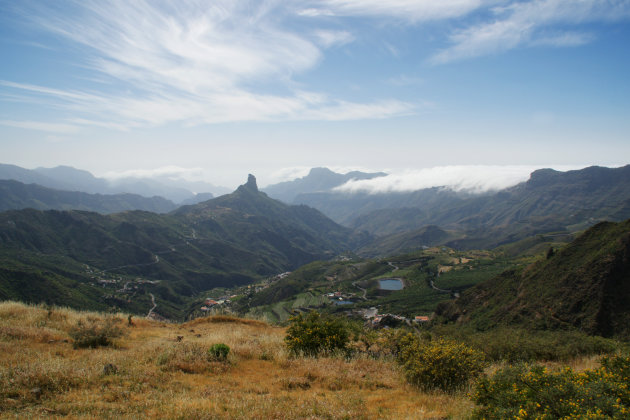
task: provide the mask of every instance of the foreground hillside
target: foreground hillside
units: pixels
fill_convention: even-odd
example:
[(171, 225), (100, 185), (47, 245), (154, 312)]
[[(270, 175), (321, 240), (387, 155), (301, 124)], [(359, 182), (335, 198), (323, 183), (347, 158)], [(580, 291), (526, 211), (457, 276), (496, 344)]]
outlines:
[(594, 226), (558, 252), (548, 251), (547, 258), (523, 269), (509, 270), (464, 292), (459, 299), (439, 306), (436, 313), (448, 320), (484, 330), (503, 325), (518, 325), (538, 329), (578, 329), (587, 333), (605, 336), (630, 337), (630, 220), (621, 223), (603, 222)]
[[(73, 349), (69, 332), (79, 321), (88, 322), (90, 318), (102, 324), (108, 319), (103, 315), (54, 308), (32, 307), (16, 303), (0, 303), (0, 417), (139, 418), (254, 418), (263, 419), (308, 418), (341, 418), (364, 419), (389, 418), (462, 418), (474, 407), (464, 394), (423, 393), (405, 382), (393, 361), (360, 357), (347, 360), (340, 358), (288, 358), (283, 341), (286, 330), (257, 321), (223, 317), (210, 317), (183, 324), (173, 324), (134, 318), (130, 327), (126, 316), (120, 315), (117, 325), (125, 334), (110, 347), (95, 349)], [(207, 348), (216, 343), (226, 343), (232, 350), (226, 362), (211, 362), (206, 359)]]

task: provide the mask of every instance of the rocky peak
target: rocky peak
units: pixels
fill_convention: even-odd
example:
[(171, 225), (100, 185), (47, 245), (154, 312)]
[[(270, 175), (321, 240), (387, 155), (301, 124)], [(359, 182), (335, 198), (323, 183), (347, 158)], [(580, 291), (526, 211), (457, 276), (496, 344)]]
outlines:
[(258, 189), (256, 179), (254, 175), (250, 174), (249, 173), (247, 183), (245, 184), (244, 185), (245, 188), (253, 191), (258, 192)]

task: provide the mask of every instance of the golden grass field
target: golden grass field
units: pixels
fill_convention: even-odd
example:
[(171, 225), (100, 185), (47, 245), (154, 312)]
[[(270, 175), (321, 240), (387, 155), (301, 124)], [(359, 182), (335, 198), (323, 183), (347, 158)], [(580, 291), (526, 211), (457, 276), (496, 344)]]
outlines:
[[(93, 317), (103, 321), (108, 315), (8, 302), (0, 303), (0, 418), (66, 418), (271, 419), (392, 419), (465, 418), (474, 407), (465, 394), (424, 393), (407, 384), (394, 361), (360, 357), (347, 360), (340, 358), (289, 358), (283, 342), (285, 330), (259, 321), (219, 316), (199, 319), (183, 324), (176, 324), (133, 318), (133, 326), (128, 326), (127, 315), (115, 314), (124, 333), (112, 346), (93, 349), (74, 349), (68, 332), (80, 321)], [(208, 361), (207, 350), (214, 343), (225, 343), (232, 349), (227, 362)], [(104, 373), (104, 366), (112, 363), (117, 369), (117, 373)]]

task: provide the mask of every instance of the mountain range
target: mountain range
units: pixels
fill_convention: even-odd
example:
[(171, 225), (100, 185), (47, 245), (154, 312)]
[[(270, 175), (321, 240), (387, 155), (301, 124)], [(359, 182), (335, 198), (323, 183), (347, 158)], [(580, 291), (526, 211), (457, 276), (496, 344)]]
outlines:
[(86, 171), (67, 166), (60, 166), (52, 168), (38, 168), (31, 170), (22, 168), (14, 165), (0, 164), (0, 180), (12, 180), (28, 184), (37, 184), (41, 186), (57, 190), (82, 192), (92, 194), (134, 194), (146, 197), (160, 196), (176, 203), (181, 203), (187, 200), (199, 202), (195, 195), (202, 192), (204, 199), (208, 198), (207, 192), (220, 195), (230, 192), (225, 187), (218, 187), (205, 182), (197, 182), (165, 176), (151, 178), (128, 176), (111, 179), (99, 178)]
[[(0, 213), (0, 253), (3, 269), (0, 299), (26, 298), (58, 304), (72, 304), (79, 307), (93, 307), (103, 303), (102, 296), (94, 303), (94, 286), (96, 279), (106, 283), (114, 273), (119, 279), (138, 283), (137, 279), (159, 282), (152, 290), (158, 297), (174, 306), (181, 306), (186, 298), (208, 289), (249, 283), (256, 279), (294, 269), (313, 260), (330, 258), (359, 244), (365, 237), (336, 224), (316, 210), (303, 206), (290, 206), (272, 199), (258, 190), (255, 178), (251, 175), (247, 182), (232, 193), (196, 205), (184, 206), (168, 214), (132, 211), (108, 215), (79, 211), (50, 211), (20, 210)], [(47, 286), (43, 278), (49, 278), (57, 287)], [(72, 284), (73, 293), (66, 294), (67, 284)], [(120, 308), (129, 306), (119, 299), (116, 303)]]
[(26, 184), (12, 180), (0, 180), (0, 211), (30, 208), (40, 210), (83, 210), (106, 214), (115, 213), (130, 210), (139, 210), (157, 213), (167, 213), (178, 207), (171, 201), (158, 196), (148, 198), (135, 194), (91, 194), (82, 192), (58, 190), (44, 187), (37, 184)]
[[(619, 221), (630, 217), (630, 166), (615, 169), (592, 167), (577, 171), (561, 172), (545, 169), (533, 172), (528, 181), (502, 191), (482, 195), (462, 194), (442, 188), (432, 188), (409, 193), (373, 194), (343, 194), (330, 190), (350, 179), (366, 179), (385, 175), (380, 173), (335, 174), (326, 169), (315, 168), (303, 179), (266, 188), (297, 202), (306, 197), (313, 201), (313, 207), (301, 204), (289, 205), (260, 191), (253, 175), (233, 193), (214, 198), (201, 194), (180, 207), (159, 197), (147, 198), (131, 195), (103, 195), (54, 190), (48, 187), (9, 181), (0, 182), (1, 209), (31, 207), (0, 213), (0, 298), (37, 301), (100, 309), (114, 306), (138, 312), (146, 309), (150, 292), (159, 300), (163, 315), (181, 317), (189, 299), (208, 289), (248, 284), (264, 277), (292, 270), (312, 261), (332, 259), (342, 253), (374, 257), (412, 252), (427, 246), (442, 245), (462, 250), (510, 246), (513, 252), (521, 248), (536, 248), (546, 241), (529, 240), (540, 233), (562, 243), (601, 220)], [(66, 188), (92, 183), (92, 189), (103, 183), (89, 173), (66, 168), (34, 171), (3, 165), (0, 170), (5, 175), (18, 176), (27, 182), (51, 182), (52, 174), (75, 174), (76, 182)], [(348, 212), (344, 227), (314, 208), (318, 207), (333, 215)], [(132, 284), (139, 291), (134, 299), (129, 298), (126, 284)], [(300, 188), (313, 192), (295, 196)], [(122, 292), (111, 291), (114, 283)]]
[(303, 194), (296, 197), (294, 202), (308, 205), (318, 209), (339, 223), (357, 229), (381, 235), (409, 230), (431, 224), (447, 227), (477, 228), (489, 225), (495, 226), (558, 215), (568, 224), (579, 224), (591, 218), (612, 218), (622, 220), (630, 215), (630, 165), (619, 168), (590, 167), (580, 170), (561, 172), (550, 169), (541, 169), (533, 172), (528, 181), (494, 193), (478, 194), (456, 192), (446, 188), (436, 187), (411, 192), (377, 193), (356, 192), (350, 193), (333, 191)]

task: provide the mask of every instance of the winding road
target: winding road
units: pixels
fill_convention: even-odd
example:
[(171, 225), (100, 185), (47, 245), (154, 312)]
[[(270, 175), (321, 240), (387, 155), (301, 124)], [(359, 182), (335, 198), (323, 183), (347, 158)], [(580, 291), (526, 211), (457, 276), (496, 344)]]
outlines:
[[(438, 288), (438, 287), (434, 285), (434, 280), (430, 280), (429, 283), (431, 288), (439, 292), (443, 293), (447, 293), (453, 296), (453, 297), (457, 298), (459, 297), (459, 293), (452, 290)], [(436, 280), (439, 276), (440, 274), (439, 270), (436, 276)]]
[(361, 297), (363, 300), (367, 300), (366, 296), (367, 290), (357, 285), (357, 282), (353, 282), (352, 285), (356, 287), (362, 291), (362, 293), (363, 293)]
[(151, 318), (151, 316), (154, 310), (157, 306), (155, 299), (155, 296), (151, 293), (149, 293), (151, 297), (151, 299), (153, 306), (149, 311), (146, 317), (147, 318)]

